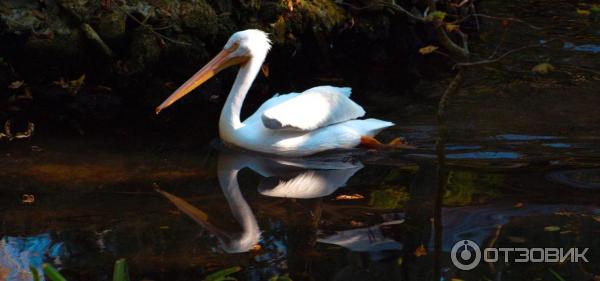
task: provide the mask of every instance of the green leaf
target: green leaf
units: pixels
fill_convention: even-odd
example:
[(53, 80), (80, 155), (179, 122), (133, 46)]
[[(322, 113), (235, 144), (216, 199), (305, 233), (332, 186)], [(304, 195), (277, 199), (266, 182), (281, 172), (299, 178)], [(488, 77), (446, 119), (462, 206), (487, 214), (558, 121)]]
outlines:
[(235, 267), (226, 268), (213, 273), (205, 277), (204, 281), (218, 281), (233, 280), (237, 280), (237, 279), (227, 276), (233, 274), (240, 271), (241, 267), (237, 266), (233, 266)]
[(434, 11), (428, 15), (428, 17), (434, 20), (443, 21), (446, 15), (446, 13), (442, 11)]
[(43, 269), (45, 276), (46, 276), (52, 281), (66, 281), (66, 279), (59, 273), (57, 269), (55, 269), (52, 265), (45, 263), (43, 265)]
[(32, 274), (33, 281), (39, 281), (41, 280), (40, 277), (39, 273), (35, 267), (31, 266), (30, 265), (30, 270)]
[(124, 259), (120, 259), (115, 262), (113, 274), (113, 281), (128, 281), (130, 280), (128, 272), (126, 260)]
[(566, 281), (562, 276), (555, 271), (550, 268), (548, 268), (549, 271), (557, 280), (562, 281)]

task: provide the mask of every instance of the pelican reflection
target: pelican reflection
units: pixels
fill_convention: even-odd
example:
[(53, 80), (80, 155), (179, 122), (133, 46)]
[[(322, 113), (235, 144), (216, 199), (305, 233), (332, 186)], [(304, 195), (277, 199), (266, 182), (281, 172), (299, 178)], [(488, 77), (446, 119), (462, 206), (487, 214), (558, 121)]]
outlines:
[(347, 181), (358, 171), (363, 168), (363, 164), (344, 155), (316, 156), (308, 158), (278, 158), (270, 156), (227, 150), (221, 150), (218, 158), (217, 173), (220, 186), (233, 216), (241, 226), (242, 231), (236, 234), (228, 233), (211, 224), (208, 220), (208, 216), (202, 211), (178, 197), (163, 190), (157, 190), (184, 213), (193, 219), (209, 232), (217, 237), (223, 250), (228, 253), (237, 253), (250, 251), (256, 247), (261, 237), (261, 231), (253, 211), (241, 192), (238, 177), (240, 171), (247, 168), (263, 176), (258, 186), (259, 193), (265, 196), (276, 197), (306, 199), (323, 197), (332, 194), (339, 188), (345, 186)]

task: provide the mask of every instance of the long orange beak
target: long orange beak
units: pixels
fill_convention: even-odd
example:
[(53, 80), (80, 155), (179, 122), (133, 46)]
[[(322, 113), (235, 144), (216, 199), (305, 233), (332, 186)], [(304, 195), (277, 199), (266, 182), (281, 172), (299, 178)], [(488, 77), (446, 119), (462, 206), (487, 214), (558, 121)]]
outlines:
[(233, 65), (246, 63), (249, 58), (247, 57), (239, 56), (231, 58), (230, 55), (237, 47), (236, 48), (224, 49), (218, 54), (208, 63), (182, 85), (174, 92), (161, 104), (155, 110), (156, 114), (158, 114), (163, 110), (211, 78), (216, 74), (222, 70)]

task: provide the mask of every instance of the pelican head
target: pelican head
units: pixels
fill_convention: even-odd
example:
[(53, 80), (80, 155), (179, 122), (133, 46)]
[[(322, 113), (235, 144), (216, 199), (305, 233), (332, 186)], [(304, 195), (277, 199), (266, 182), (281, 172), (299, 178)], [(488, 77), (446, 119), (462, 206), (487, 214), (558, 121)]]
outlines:
[(231, 66), (238, 65), (245, 65), (252, 59), (258, 59), (263, 60), (270, 49), (271, 43), (266, 33), (256, 29), (250, 29), (248, 30), (240, 31), (233, 34), (226, 43), (222, 51), (196, 73), (167, 98), (163, 103), (156, 108), (156, 114), (172, 104), (211, 78), (220, 71)]

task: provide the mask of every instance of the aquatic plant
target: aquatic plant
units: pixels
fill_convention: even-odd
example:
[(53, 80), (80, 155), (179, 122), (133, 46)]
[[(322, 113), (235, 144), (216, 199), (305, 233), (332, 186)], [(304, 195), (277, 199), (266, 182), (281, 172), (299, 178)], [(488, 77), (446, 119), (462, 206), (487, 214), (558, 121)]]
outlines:
[[(130, 281), (126, 260), (124, 259), (120, 259), (115, 262), (112, 281)], [(50, 281), (68, 281), (65, 277), (61, 275), (59, 271), (51, 265), (47, 263), (44, 263), (42, 269), (43, 267), (43, 276), (47, 277)], [(32, 276), (34, 281), (41, 281), (42, 277), (35, 267), (30, 268)]]

